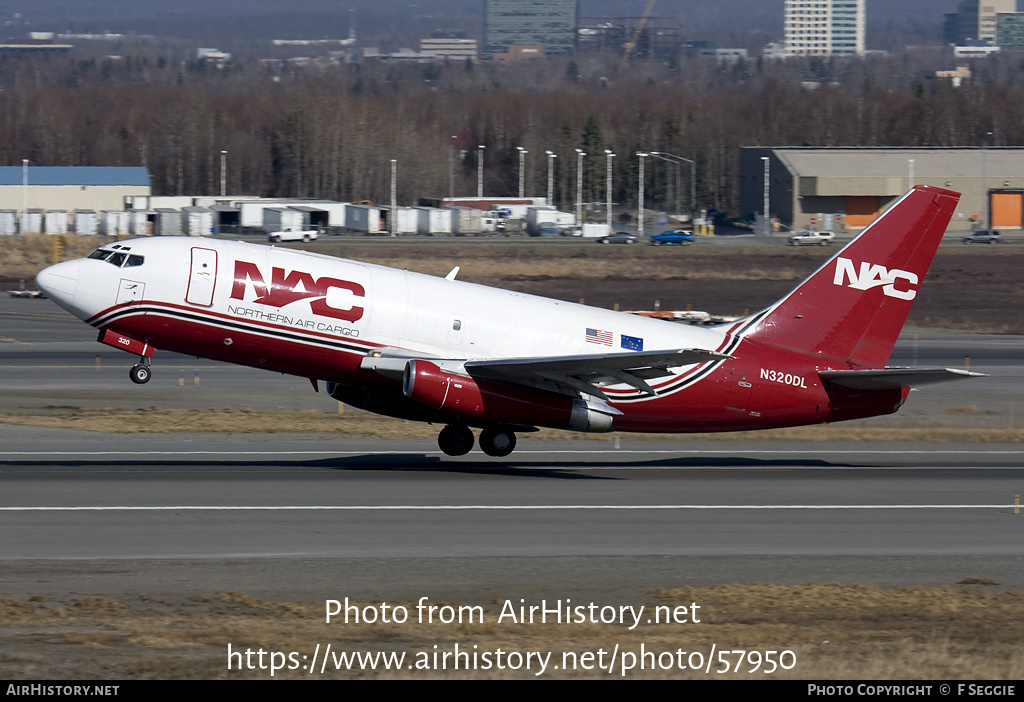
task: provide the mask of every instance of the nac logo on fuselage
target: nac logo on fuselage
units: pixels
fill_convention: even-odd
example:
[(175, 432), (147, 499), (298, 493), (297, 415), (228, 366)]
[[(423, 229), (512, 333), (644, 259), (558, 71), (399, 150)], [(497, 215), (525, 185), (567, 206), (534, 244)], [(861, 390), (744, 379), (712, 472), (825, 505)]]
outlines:
[(887, 269), (881, 265), (862, 262), (859, 271), (855, 268), (855, 264), (849, 259), (838, 257), (833, 284), (843, 286), (844, 279), (849, 281), (848, 287), (859, 290), (868, 290), (875, 287), (882, 286), (883, 293), (887, 296), (907, 300), (913, 300), (916, 296), (916, 289), (899, 289), (895, 286), (899, 280), (905, 281), (905, 286), (917, 285), (919, 281), (918, 274), (900, 269)]
[(253, 302), (280, 308), (299, 300), (310, 299), (310, 308), (314, 314), (350, 322), (358, 321), (364, 315), (364, 308), (360, 306), (345, 308), (333, 307), (328, 302), (328, 292), (332, 289), (345, 290), (357, 298), (365, 298), (365, 288), (357, 283), (324, 276), (316, 279), (310, 274), (296, 270), (286, 274), (284, 269), (273, 266), (270, 287), (255, 263), (236, 260), (235, 265), (231, 298), (244, 301), (246, 288), (251, 284), (258, 297)]

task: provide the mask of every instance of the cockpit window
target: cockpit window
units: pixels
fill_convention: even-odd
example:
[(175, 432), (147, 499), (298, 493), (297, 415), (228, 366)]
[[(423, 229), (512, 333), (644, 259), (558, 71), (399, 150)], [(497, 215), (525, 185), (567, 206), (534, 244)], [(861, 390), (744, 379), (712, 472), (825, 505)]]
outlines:
[(123, 247), (119, 245), (114, 245), (112, 249), (100, 248), (91, 253), (87, 258), (104, 260), (117, 267), (134, 267), (143, 265), (144, 261), (144, 257), (140, 255), (129, 254), (130, 247)]

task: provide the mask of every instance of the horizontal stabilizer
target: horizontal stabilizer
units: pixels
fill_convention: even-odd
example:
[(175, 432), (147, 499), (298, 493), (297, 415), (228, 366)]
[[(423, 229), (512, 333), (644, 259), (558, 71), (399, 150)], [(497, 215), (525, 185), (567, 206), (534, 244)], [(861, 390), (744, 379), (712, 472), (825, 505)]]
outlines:
[(986, 377), (985, 374), (950, 368), (887, 368), (872, 370), (841, 370), (819, 371), (819, 376), (823, 381), (858, 390), (877, 390), (894, 389), (902, 387), (915, 387), (975, 377)]

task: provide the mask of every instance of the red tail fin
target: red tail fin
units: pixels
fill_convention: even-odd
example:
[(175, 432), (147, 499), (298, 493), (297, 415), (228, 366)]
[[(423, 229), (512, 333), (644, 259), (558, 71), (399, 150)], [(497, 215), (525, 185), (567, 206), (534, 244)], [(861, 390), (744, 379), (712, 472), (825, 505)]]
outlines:
[(771, 344), (811, 353), (825, 360), (870, 368), (879, 368), (885, 365), (959, 200), (960, 193), (919, 184), (914, 187), (790, 294), (767, 310), (747, 337)]

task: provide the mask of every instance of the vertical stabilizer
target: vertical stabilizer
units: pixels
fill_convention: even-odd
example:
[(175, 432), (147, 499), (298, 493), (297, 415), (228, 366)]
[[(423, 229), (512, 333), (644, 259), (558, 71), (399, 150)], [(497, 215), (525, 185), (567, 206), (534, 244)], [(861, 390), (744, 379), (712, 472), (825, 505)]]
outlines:
[(868, 368), (883, 368), (889, 357), (959, 200), (960, 193), (919, 184), (901, 198), (791, 293), (764, 312), (747, 337), (765, 343), (813, 354), (825, 360)]

